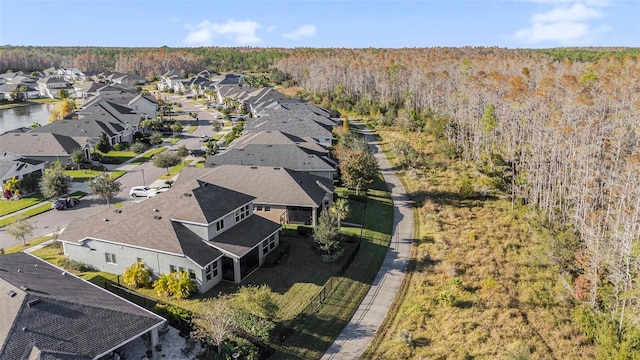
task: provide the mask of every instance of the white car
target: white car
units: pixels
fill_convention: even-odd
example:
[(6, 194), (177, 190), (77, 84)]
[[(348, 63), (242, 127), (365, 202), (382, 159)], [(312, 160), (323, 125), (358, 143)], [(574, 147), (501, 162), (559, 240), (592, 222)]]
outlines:
[(171, 188), (166, 187), (165, 188), (153, 189), (152, 188), (152, 192), (146, 197), (149, 198), (150, 198), (157, 195), (170, 189)]
[(131, 188), (130, 192), (130, 196), (133, 197), (146, 197), (150, 194), (156, 190), (146, 186), (136, 186)]

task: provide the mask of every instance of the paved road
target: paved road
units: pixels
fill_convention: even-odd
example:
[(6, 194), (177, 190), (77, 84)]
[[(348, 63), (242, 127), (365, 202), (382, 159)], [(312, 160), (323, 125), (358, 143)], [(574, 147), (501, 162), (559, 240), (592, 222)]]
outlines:
[[(394, 204), (394, 224), (392, 240), (383, 263), (369, 291), (350, 321), (321, 358), (325, 360), (346, 359), (356, 359), (360, 357), (371, 342), (379, 327), (383, 321), (395, 297), (406, 272), (414, 235), (412, 206), (399, 179), (395, 174), (389, 163), (373, 137), (368, 130), (364, 130), (391, 194)], [(361, 124), (356, 124), (361, 128)]]

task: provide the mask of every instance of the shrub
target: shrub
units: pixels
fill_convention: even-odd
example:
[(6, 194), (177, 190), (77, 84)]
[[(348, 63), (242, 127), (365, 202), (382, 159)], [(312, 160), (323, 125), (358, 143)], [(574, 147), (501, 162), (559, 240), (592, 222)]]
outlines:
[(58, 261), (58, 265), (69, 271), (80, 272), (84, 272), (89, 270), (89, 269), (85, 263), (79, 261), (73, 260), (67, 258), (63, 258)]
[(121, 151), (125, 148), (124, 147), (121, 143), (117, 143), (113, 146), (113, 150), (117, 151)]
[(140, 154), (144, 152), (145, 151), (147, 147), (146, 144), (145, 144), (141, 142), (134, 142), (131, 146), (130, 150), (134, 153), (136, 154)]
[(183, 299), (187, 298), (196, 290), (196, 286), (190, 278), (187, 272), (173, 272), (168, 274), (166, 273), (160, 275), (160, 278), (153, 283), (153, 288), (157, 294), (164, 296), (171, 296), (176, 299)]
[(268, 254), (265, 259), (265, 266), (268, 267), (276, 265), (283, 257), (287, 256), (289, 252), (289, 247), (290, 247), (289, 243), (281, 241), (278, 247)]
[(149, 270), (145, 268), (144, 263), (145, 262), (139, 261), (128, 268), (124, 270), (123, 276), (123, 280), (126, 285), (137, 288), (149, 286), (151, 277)]
[(191, 321), (193, 315), (191, 311), (182, 308), (174, 305), (162, 304), (159, 303), (154, 306), (154, 312), (170, 320), (177, 321), (183, 320), (187, 321)]

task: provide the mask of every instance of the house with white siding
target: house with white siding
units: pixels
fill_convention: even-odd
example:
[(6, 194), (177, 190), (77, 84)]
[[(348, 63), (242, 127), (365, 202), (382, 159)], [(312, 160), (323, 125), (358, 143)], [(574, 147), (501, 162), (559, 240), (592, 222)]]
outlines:
[(99, 270), (117, 274), (123, 273), (126, 268), (141, 260), (156, 279), (160, 274), (178, 271), (187, 272), (202, 294), (223, 280), (238, 283), (255, 271), (265, 262), (265, 257), (279, 245), (280, 224), (253, 214), (253, 196), (212, 184), (200, 176), (203, 169), (188, 168), (183, 170), (170, 190), (137, 204), (131, 204), (118, 209), (109, 209), (88, 218), (73, 220), (61, 234), (59, 239), (63, 244), (64, 252), (69, 258), (86, 263)]

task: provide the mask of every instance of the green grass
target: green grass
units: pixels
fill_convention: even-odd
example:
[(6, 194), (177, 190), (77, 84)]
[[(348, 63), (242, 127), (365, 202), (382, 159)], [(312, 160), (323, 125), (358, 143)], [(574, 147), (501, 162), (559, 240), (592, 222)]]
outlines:
[(40, 244), (49, 240), (53, 238), (53, 236), (49, 235), (45, 236), (43, 236), (29, 240), (25, 245), (22, 244), (11, 247), (4, 250), (4, 254), (8, 254), (20, 252), (32, 246)]
[(154, 155), (159, 153), (165, 151), (167, 148), (163, 146), (159, 146), (151, 149), (142, 154), (135, 160), (130, 162), (130, 164), (136, 164), (138, 165), (146, 162), (150, 160)]
[(65, 173), (69, 176), (71, 176), (74, 182), (84, 182), (88, 180), (92, 179), (104, 173), (103, 171), (87, 170), (66, 170)]
[[(292, 324), (293, 334), (281, 345), (275, 345), (277, 352), (270, 358), (275, 359), (304, 359), (319, 358), (348, 322), (368, 290), (385, 256), (390, 241), (393, 222), (393, 206), (390, 198), (379, 193), (368, 198), (364, 229), (353, 227), (343, 227), (341, 232), (359, 236), (362, 230), (363, 238), (360, 250), (354, 261), (342, 277), (334, 277), (335, 285), (334, 289), (314, 313), (305, 315), (303, 322)], [(302, 301), (302, 299), (287, 299), (291, 301)], [(312, 296), (310, 292), (305, 296)]]
[[(20, 213), (28, 218), (45, 212), (51, 210), (51, 201), (47, 201), (44, 199), (40, 202), (40, 205), (34, 206)], [(0, 228), (6, 226), (11, 223), (17, 214), (0, 220)], [(74, 192), (68, 196), (80, 198), (88, 194), (82, 192)]]
[(23, 197), (18, 200), (6, 200), (0, 201), (0, 216), (4, 216), (23, 209), (34, 205), (45, 200), (45, 199), (41, 193), (37, 193), (35, 194)]
[[(20, 213), (28, 218), (51, 210), (51, 203), (47, 201), (41, 205), (33, 207), (25, 211)], [(15, 216), (11, 216), (3, 219), (0, 219), (0, 227), (2, 227), (6, 226), (11, 223)]]
[(183, 161), (179, 164), (175, 166), (170, 169), (168, 174), (163, 175), (158, 179), (163, 180), (167, 180), (178, 174), (183, 168), (191, 163), (191, 161), (186, 160), (188, 161)]

